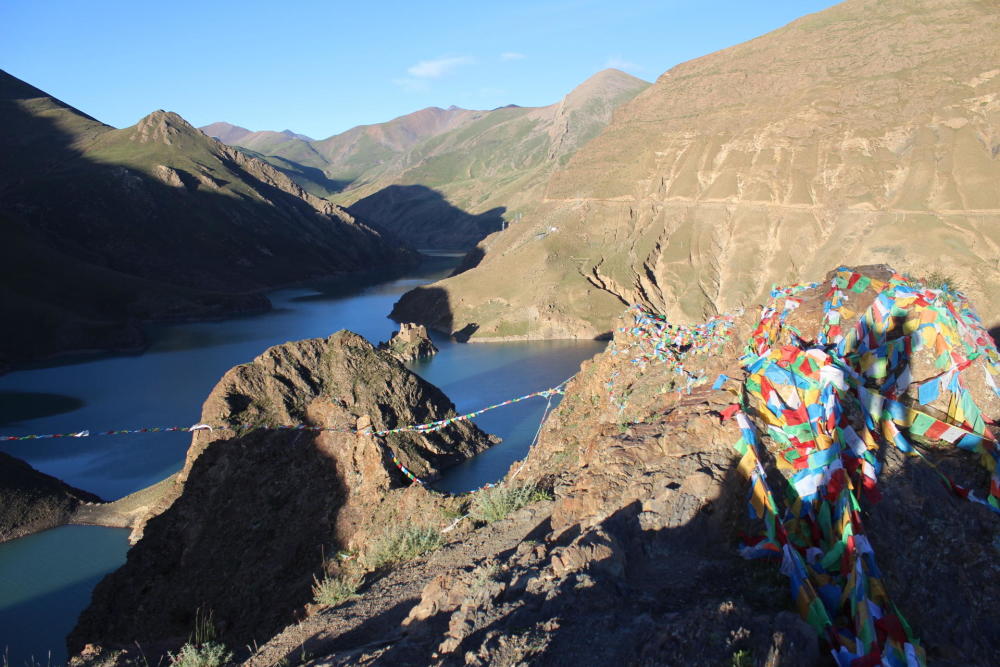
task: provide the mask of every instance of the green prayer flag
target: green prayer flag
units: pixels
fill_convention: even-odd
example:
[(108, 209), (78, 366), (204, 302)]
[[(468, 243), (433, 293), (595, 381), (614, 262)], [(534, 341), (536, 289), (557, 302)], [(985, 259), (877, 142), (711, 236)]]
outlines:
[(910, 426), (910, 431), (912, 435), (923, 436), (927, 431), (937, 420), (923, 413), (916, 413)]
[(839, 571), (841, 557), (845, 549), (843, 542), (836, 542), (833, 546), (822, 558), (821, 563), (824, 569), (829, 572)]

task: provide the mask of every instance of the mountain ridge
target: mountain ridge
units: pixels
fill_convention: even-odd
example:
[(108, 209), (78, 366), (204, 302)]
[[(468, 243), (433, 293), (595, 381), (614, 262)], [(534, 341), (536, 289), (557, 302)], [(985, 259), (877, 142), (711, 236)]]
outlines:
[[(377, 124), (358, 126), (335, 136), (311, 143), (316, 155), (296, 156), (306, 168), (322, 170), (329, 183), (286, 163), (279, 167), (314, 193), (322, 195), (386, 227), (419, 248), (469, 249), (486, 234), (502, 227), (505, 214), (532, 197), (549, 172), (600, 131), (610, 119), (613, 109), (650, 84), (619, 70), (605, 69), (588, 78), (555, 104), (539, 107), (508, 105), (489, 110), (429, 107)], [(295, 162), (290, 141), (269, 146), (262, 156), (276, 164), (283, 159)], [(253, 140), (246, 138), (233, 142), (247, 150), (260, 150)]]

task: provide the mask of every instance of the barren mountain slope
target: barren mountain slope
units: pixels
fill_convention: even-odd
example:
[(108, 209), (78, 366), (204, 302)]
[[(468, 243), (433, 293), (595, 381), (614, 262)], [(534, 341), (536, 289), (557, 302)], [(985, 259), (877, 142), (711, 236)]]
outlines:
[[(444, 109), (430, 107), (381, 123), (359, 126), (322, 140), (313, 140), (293, 132), (252, 131), (224, 122), (218, 122), (199, 128), (205, 133), (227, 144), (248, 150), (291, 176), (301, 185), (314, 194), (326, 196), (347, 187), (367, 173), (369, 180), (381, 173), (403, 152), (422, 141), (460, 126), (480, 113), (455, 107)], [(325, 182), (309, 170), (320, 170)]]
[[(968, 303), (955, 293), (901, 279), (886, 265), (833, 270), (815, 284), (784, 289), (765, 306), (691, 327), (675, 326), (644, 309), (631, 309), (618, 321), (612, 344), (578, 371), (523, 462), (515, 462), (498, 488), (466, 498), (468, 517), (458, 523), (444, 548), (420, 562), (366, 578), (357, 598), (318, 609), (253, 652), (246, 667), (271, 667), (308, 659), (310, 665), (686, 665), (995, 665), (1000, 629), (992, 620), (1000, 594), (1000, 569), (994, 567), (1000, 533), (995, 433), (990, 424), (1000, 419), (1000, 356)], [(481, 510), (526, 489), (545, 489), (553, 497), (500, 518)], [(409, 514), (401, 522), (425, 521), (427, 515)]]
[(525, 208), (523, 220), (480, 244), (485, 256), (476, 269), (405, 296), (396, 315), (455, 331), (475, 323), (479, 337), (591, 336), (604, 332), (623, 301), (649, 304), (674, 318), (697, 319), (710, 312), (729, 310), (764, 294), (773, 282), (790, 282), (839, 262), (889, 263), (916, 274), (947, 273), (990, 313), (1000, 302), (994, 287), (1000, 277), (1000, 16), (995, 3), (951, 0), (851, 0), (757, 39), (675, 67), (618, 112), (606, 130), (577, 153), (548, 183), (545, 198)]

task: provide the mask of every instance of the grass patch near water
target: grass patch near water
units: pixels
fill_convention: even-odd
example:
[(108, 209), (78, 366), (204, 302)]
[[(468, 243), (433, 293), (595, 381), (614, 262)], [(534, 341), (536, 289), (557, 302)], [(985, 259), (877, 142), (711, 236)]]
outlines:
[(499, 486), (482, 490), (476, 494), (470, 510), (470, 516), (475, 520), (486, 523), (491, 523), (502, 519), (530, 503), (539, 500), (551, 499), (550, 495), (538, 489), (535, 484), (515, 487), (507, 486)]
[(367, 550), (364, 558), (367, 566), (373, 571), (389, 565), (406, 562), (426, 553), (435, 550), (444, 544), (444, 539), (440, 531), (436, 528), (428, 526), (408, 526), (394, 532), (389, 530), (371, 544)]

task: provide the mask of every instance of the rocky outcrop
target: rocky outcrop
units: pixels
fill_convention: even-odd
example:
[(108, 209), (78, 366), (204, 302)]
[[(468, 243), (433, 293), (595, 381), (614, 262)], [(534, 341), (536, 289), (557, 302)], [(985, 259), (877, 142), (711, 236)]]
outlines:
[[(342, 330), (326, 339), (305, 340), (273, 347), (251, 362), (229, 370), (205, 401), (200, 421), (217, 428), (196, 431), (183, 468), (171, 490), (133, 535), (141, 538), (129, 552), (127, 564), (101, 582), (68, 641), (72, 653), (89, 644), (129, 646), (138, 640), (147, 651), (176, 647), (188, 637), (198, 609), (212, 610), (222, 640), (234, 648), (264, 641), (291, 620), (310, 598), (313, 578), (338, 551), (355, 549), (386, 531), (397, 529), (406, 507), (427, 507), (431, 495), (408, 481), (392, 461), (392, 456), (423, 479), (433, 479), (440, 471), (486, 448), (493, 440), (470, 424), (461, 421), (435, 431), (393, 433), (377, 437), (370, 433), (454, 417), (454, 406), (443, 394), (356, 334)], [(324, 430), (281, 429), (298, 423)]]
[(549, 178), (544, 195), (518, 206), (524, 218), (480, 243), (481, 260), (476, 268), (431, 286), (448, 295), (450, 311), (406, 312), (404, 316), (430, 325), (448, 316), (455, 331), (475, 321), (478, 337), (496, 337), (511, 329), (539, 337), (556, 332), (544, 317), (553, 310), (590, 322), (592, 336), (606, 330), (623, 303), (642, 303), (679, 321), (695, 321), (764, 299), (771, 285), (800, 281), (840, 263), (888, 263), (913, 275), (948, 274), (985, 309), (997, 310), (1000, 248), (1000, 136), (997, 119), (1000, 102), (998, 14), (982, 3), (947, 0), (849, 0), (756, 39), (679, 65), (659, 77), (655, 84), (618, 109), (609, 125)]
[(388, 341), (379, 344), (379, 349), (387, 351), (395, 358), (404, 363), (436, 354), (438, 350), (429, 337), (425, 326), (412, 323), (402, 322), (398, 332), (394, 332)]
[(67, 523), (78, 507), (85, 503), (102, 503), (98, 496), (72, 487), (57, 479), (36, 470), (23, 461), (0, 451), (0, 543)]

